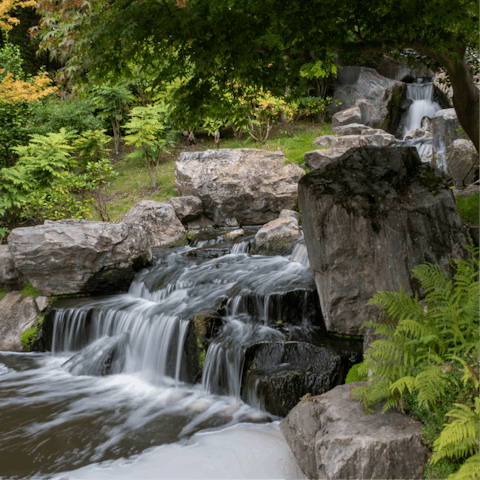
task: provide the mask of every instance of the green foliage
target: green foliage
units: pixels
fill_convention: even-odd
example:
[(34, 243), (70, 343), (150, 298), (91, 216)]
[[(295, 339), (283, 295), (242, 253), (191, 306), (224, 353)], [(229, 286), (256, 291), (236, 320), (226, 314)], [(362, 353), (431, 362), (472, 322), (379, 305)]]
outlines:
[(115, 84), (106, 84), (93, 87), (93, 101), (97, 109), (100, 111), (99, 116), (111, 123), (114, 136), (115, 146), (115, 153), (119, 153), (121, 126), (126, 117), (126, 108), (133, 103), (135, 99), (134, 95), (130, 92), (126, 85), (121, 83)]
[(459, 213), (461, 218), (464, 223), (474, 225), (479, 225), (479, 193), (475, 193), (475, 194), (467, 196), (457, 196), (456, 199), (457, 204)]
[(0, 289), (0, 301), (6, 296), (8, 292), (5, 290)]
[(0, 67), (3, 71), (0, 72), (0, 81), (4, 78), (7, 73), (12, 73), (15, 79), (17, 78), (21, 78), (24, 76), (24, 72), (22, 68), (22, 59), (20, 51), (20, 48), (16, 45), (6, 42), (0, 50)]
[(38, 332), (38, 327), (36, 324), (34, 327), (27, 329), (22, 333), (21, 338), (21, 344), (28, 350), (30, 350), (31, 346), (35, 340), (37, 336)]
[(357, 364), (352, 366), (347, 375), (345, 380), (345, 384), (362, 381), (364, 381), (368, 378), (366, 374), (358, 372), (359, 366), (359, 364)]
[[(445, 416), (457, 419), (442, 430), (438, 439), (430, 437), (429, 441), (435, 449), (431, 462), (432, 467), (440, 460), (450, 456), (455, 461), (478, 453), (478, 398), (478, 379), (479, 333), (478, 314), (479, 308), (478, 249), (467, 248), (473, 253), (471, 260), (458, 260), (454, 261), (456, 272), (452, 280), (445, 275), (438, 265), (419, 265), (414, 270), (414, 276), (420, 283), (426, 296), (421, 303), (417, 294), (413, 298), (401, 289), (399, 293), (378, 292), (369, 303), (380, 308), (382, 316), (379, 322), (364, 322), (363, 327), (373, 327), (375, 334), (383, 335), (383, 339), (375, 341), (365, 353), (365, 359), (358, 368), (358, 374), (370, 374), (371, 381), (365, 386), (352, 390), (352, 397), (360, 400), (367, 412), (372, 411), (372, 404), (386, 399), (382, 412), (397, 406), (404, 408), (406, 398), (421, 419), (425, 412), (433, 416), (433, 428), (439, 430), (439, 424)], [(463, 388), (456, 373), (459, 364), (464, 368)], [(454, 408), (445, 413), (446, 399), (453, 393), (456, 398), (450, 398)], [(461, 468), (469, 469), (472, 462), (470, 458)], [(450, 478), (469, 478), (458, 476)]]
[(37, 298), (40, 295), (38, 291), (34, 288), (30, 282), (19, 292), (23, 295), (21, 296), (25, 297), (32, 296), (33, 298)]
[(78, 134), (88, 130), (101, 130), (104, 126), (104, 122), (99, 118), (95, 116), (95, 107), (92, 101), (87, 98), (77, 98), (72, 100), (63, 100), (53, 99), (37, 103), (34, 108), (33, 115), (33, 120), (37, 126), (35, 128), (37, 134), (45, 135), (51, 132), (59, 132), (61, 128), (72, 131)]
[(169, 111), (167, 105), (161, 103), (154, 105), (149, 105), (145, 107), (134, 107), (129, 115), (132, 119), (124, 126), (128, 134), (125, 137), (125, 144), (137, 147), (137, 150), (128, 155), (128, 158), (143, 158), (146, 164), (151, 183), (152, 188), (157, 187), (157, 174), (162, 152), (167, 152), (169, 146), (173, 143), (170, 134), (170, 129), (167, 122)]
[(28, 145), (13, 148), (20, 157), (15, 167), (0, 169), (0, 211), (9, 213), (11, 228), (21, 219), (35, 219), (40, 222), (46, 219), (57, 220), (63, 218), (82, 218), (89, 214), (88, 206), (92, 204), (102, 212), (101, 195), (102, 189), (114, 178), (115, 174), (109, 160), (105, 158), (104, 144), (110, 140), (102, 131), (87, 131), (78, 137), (72, 132), (68, 132), (63, 128), (57, 133), (50, 133), (44, 136), (35, 134)]

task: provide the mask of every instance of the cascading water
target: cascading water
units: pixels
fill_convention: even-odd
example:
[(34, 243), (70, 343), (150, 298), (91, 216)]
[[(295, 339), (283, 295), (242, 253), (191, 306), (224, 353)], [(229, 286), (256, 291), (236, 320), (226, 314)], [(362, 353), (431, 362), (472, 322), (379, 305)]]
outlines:
[(405, 135), (408, 131), (416, 128), (420, 128), (422, 118), (426, 116), (432, 118), (437, 111), (441, 109), (440, 105), (436, 102), (433, 101), (433, 82), (423, 82), (423, 78), (418, 78), (416, 82), (407, 85), (407, 98), (413, 101), (408, 111), (403, 134)]
[[(403, 137), (409, 131), (421, 127), (422, 118), (427, 117), (432, 118), (441, 107), (438, 103), (433, 101), (433, 83), (430, 81), (426, 81), (422, 78), (418, 78), (415, 83), (407, 84), (407, 98), (413, 101), (407, 113), (403, 131)], [(419, 138), (409, 139), (402, 141), (397, 141), (396, 146), (415, 146), (423, 162), (431, 162), (433, 158), (433, 139), (431, 134), (427, 134)], [(445, 168), (440, 160), (439, 166)]]
[[(232, 427), (253, 448), (269, 448), (267, 443), (253, 447), (267, 426), (269, 442), (281, 438), (275, 417), (257, 410), (240, 399), (241, 380), (245, 351), (250, 345), (260, 341), (283, 341), (288, 333), (271, 327), (290, 320), (300, 328), (311, 325), (320, 312), (313, 308), (311, 296), (316, 292), (311, 270), (292, 258), (251, 256), (245, 253), (232, 253), (204, 260), (191, 255), (194, 250), (188, 246), (174, 249), (157, 249), (155, 266), (138, 273), (127, 294), (80, 300), (76, 307), (57, 308), (53, 319), (52, 354), (0, 354), (0, 475), (14, 476), (51, 475), (58, 471), (71, 478), (105, 478), (94, 469), (113, 469), (115, 479), (135, 475), (128, 467), (129, 462), (152, 463), (151, 478), (172, 477), (186, 463), (181, 445), (205, 445), (199, 432), (212, 432), (208, 438), (216, 454), (213, 467), (194, 472), (196, 477), (213, 478), (215, 467), (223, 472), (220, 476), (225, 478), (230, 468), (237, 468), (236, 478), (244, 475), (229, 453), (220, 453)], [(195, 313), (218, 307), (218, 301), (223, 302), (223, 326), (207, 350), (201, 384), (194, 384), (186, 346)], [(302, 478), (284, 441), (279, 457), (289, 459), (288, 470), (285, 463), (269, 462), (272, 477)], [(145, 452), (156, 445), (156, 455), (164, 462), (171, 456), (178, 458), (175, 469), (147, 458)], [(250, 239), (237, 241), (238, 250), (245, 251)], [(256, 479), (265, 466), (257, 466), (250, 476)], [(229, 459), (222, 468), (219, 455)], [(250, 424), (269, 421), (254, 428)], [(160, 455), (168, 446), (170, 454)], [(120, 458), (134, 459), (122, 464)]]

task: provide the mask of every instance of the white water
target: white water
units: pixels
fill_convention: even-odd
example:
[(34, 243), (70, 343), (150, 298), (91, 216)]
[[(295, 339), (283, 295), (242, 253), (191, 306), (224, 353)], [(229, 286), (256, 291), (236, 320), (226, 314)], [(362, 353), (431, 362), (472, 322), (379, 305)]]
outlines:
[(410, 130), (417, 128), (420, 128), (422, 118), (426, 116), (432, 118), (437, 111), (441, 108), (437, 102), (433, 102), (433, 83), (413, 83), (407, 85), (407, 99), (413, 100), (413, 102), (409, 109), (403, 134), (404, 135)]
[[(284, 339), (284, 334), (270, 327), (271, 293), (314, 284), (311, 271), (300, 263), (281, 257), (257, 257), (239, 253), (204, 261), (187, 258), (188, 248), (160, 252), (155, 266), (137, 275), (128, 294), (85, 300), (83, 306), (58, 311), (54, 321), (53, 354), (0, 354), (0, 459), (0, 476), (79, 478), (303, 478), (287, 445), (280, 434), (274, 417), (243, 402), (240, 398), (240, 385), (245, 349), (254, 342)], [(201, 384), (186, 384), (184, 344), (190, 320), (194, 313), (213, 307), (218, 298), (230, 297), (222, 330), (208, 350)], [(259, 318), (250, 317), (242, 300), (242, 294), (250, 294), (256, 299)], [(95, 376), (111, 359), (112, 352), (120, 352), (121, 360), (108, 376)]]

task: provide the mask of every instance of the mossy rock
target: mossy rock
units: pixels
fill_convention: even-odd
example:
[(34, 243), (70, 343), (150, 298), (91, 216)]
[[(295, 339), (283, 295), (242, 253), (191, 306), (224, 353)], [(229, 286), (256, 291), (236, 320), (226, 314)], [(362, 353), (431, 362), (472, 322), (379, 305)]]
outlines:
[(295, 239), (279, 240), (267, 243), (259, 248), (254, 247), (253, 254), (266, 256), (287, 255), (292, 253), (294, 242), (298, 239), (296, 237)]

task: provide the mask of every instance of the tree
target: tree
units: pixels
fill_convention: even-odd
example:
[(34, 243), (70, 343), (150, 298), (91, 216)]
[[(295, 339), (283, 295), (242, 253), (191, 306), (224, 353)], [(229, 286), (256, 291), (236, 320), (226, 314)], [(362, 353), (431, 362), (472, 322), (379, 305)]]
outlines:
[(307, 4), (299, 0), (156, 0), (118, 0), (108, 4), (103, 0), (95, 0), (80, 7), (59, 7), (54, 0), (43, 0), (42, 43), (63, 53), (71, 68), (88, 66), (90, 72), (100, 78), (113, 70), (121, 71), (131, 59), (148, 64), (153, 57), (171, 66), (162, 73), (171, 79), (189, 72), (189, 79), (179, 91), (178, 100), (194, 107), (202, 104), (210, 94), (212, 85), (219, 84), (227, 91), (236, 80), (245, 86), (263, 87), (274, 95), (283, 95), (287, 86), (294, 91), (304, 91), (301, 68), (310, 63), (325, 62), (326, 69), (334, 51), (339, 55), (379, 52), (384, 53), (414, 51), (425, 56), (448, 73), (454, 92), (454, 104), (460, 123), (479, 150), (479, 94), (473, 79), (473, 70), (468, 60), (473, 52), (478, 50), (478, 0), (346, 0), (312, 0)]

